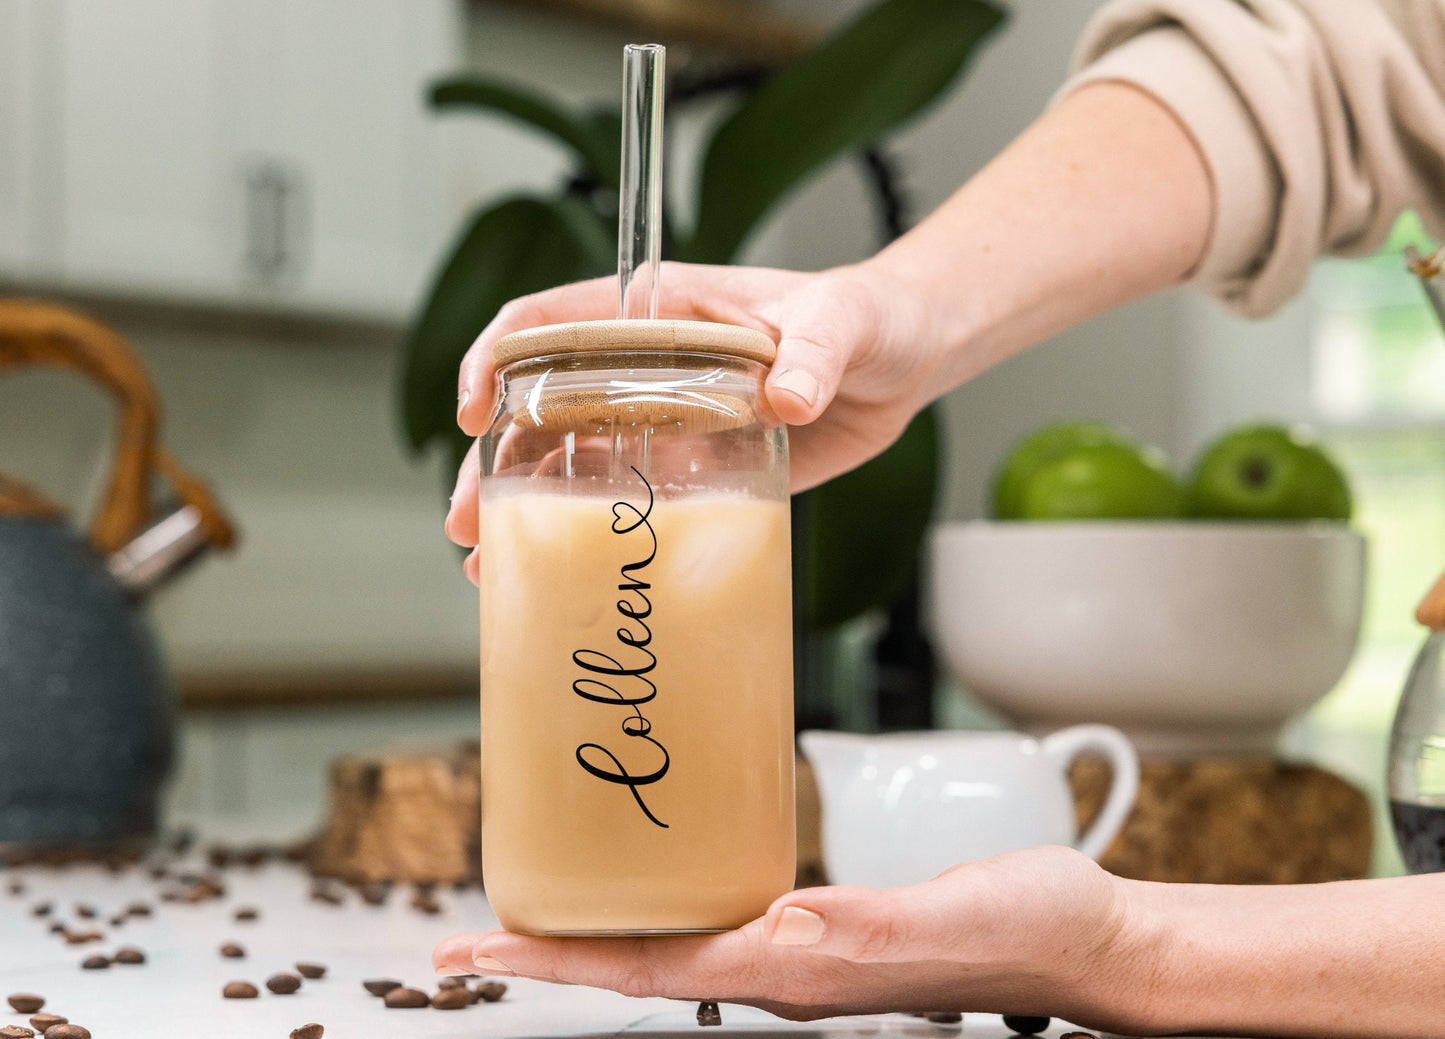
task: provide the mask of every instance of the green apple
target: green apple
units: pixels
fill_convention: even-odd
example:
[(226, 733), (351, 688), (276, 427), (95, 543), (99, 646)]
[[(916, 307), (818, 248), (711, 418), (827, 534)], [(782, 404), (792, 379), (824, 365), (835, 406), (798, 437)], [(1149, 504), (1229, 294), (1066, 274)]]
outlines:
[(992, 489), (992, 515), (994, 519), (1010, 520), (1023, 519), (1022, 502), (1024, 490), (1038, 469), (1076, 447), (1108, 443), (1130, 445), (1133, 441), (1116, 427), (1097, 420), (1070, 420), (1047, 425), (1025, 436), (1012, 447), (994, 474)]
[(1322, 519), (1348, 521), (1353, 510), (1348, 482), (1339, 467), (1305, 431), (1269, 424), (1236, 427), (1219, 437), (1200, 454), (1186, 487), (1188, 514), (1201, 518), (1272, 520)]
[(1184, 513), (1184, 494), (1159, 451), (1132, 444), (1112, 442), (1081, 445), (1061, 453), (1034, 471), (1023, 488), (1020, 503), (1021, 518), (1032, 520), (1083, 520), (1176, 518)]

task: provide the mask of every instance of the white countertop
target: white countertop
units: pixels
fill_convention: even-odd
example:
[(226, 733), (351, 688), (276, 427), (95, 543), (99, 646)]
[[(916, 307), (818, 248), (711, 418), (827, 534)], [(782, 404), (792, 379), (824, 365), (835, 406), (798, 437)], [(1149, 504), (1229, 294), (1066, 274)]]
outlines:
[[(627, 1031), (708, 1039), (729, 1035), (807, 1037), (898, 1036), (913, 1039), (954, 1039), (961, 1026), (934, 1024), (906, 1015), (837, 1018), (806, 1024), (788, 1023), (756, 1009), (723, 1004), (723, 1027), (703, 1030), (696, 1023), (696, 1004), (662, 999), (636, 999), (601, 990), (512, 979), (502, 1001), (451, 1011), (390, 1009), (362, 988), (363, 979), (393, 978), (430, 993), (436, 988), (429, 957), (434, 944), (448, 934), (497, 926), (481, 892), (438, 889), (442, 913), (429, 917), (410, 907), (411, 889), (398, 886), (384, 907), (368, 906), (348, 888), (341, 907), (310, 899), (310, 879), (301, 868), (279, 862), (257, 867), (232, 866), (221, 873), (226, 896), (196, 905), (159, 902), (160, 884), (138, 868), (116, 876), (97, 866), (0, 870), (0, 999), (14, 992), (34, 992), (47, 998), (44, 1010), (88, 1027), (95, 1039), (138, 1039), (162, 1034), (285, 1039), (292, 1029), (313, 1021), (324, 1025), (326, 1039), (563, 1036), (613, 1037)], [(327, 975), (284, 997), (265, 990), (264, 981), (274, 973), (293, 972), (296, 961), (324, 963)], [(137, 945), (148, 959), (141, 965), (82, 971), (80, 961), (95, 954), (109, 955), (121, 945)], [(972, 1039), (1001, 1039), (1011, 1034), (996, 1015), (967, 1015), (960, 1033)], [(70, 946), (47, 929), (54, 919), (106, 934), (101, 942)], [(221, 988), (234, 979), (249, 981), (261, 990), (255, 1000), (222, 999)], [(151, 904), (153, 913), (113, 927), (106, 921), (136, 899)], [(223, 959), (218, 947), (233, 940), (247, 949), (245, 959)], [(251, 923), (232, 919), (237, 906), (256, 906), (261, 918)], [(0, 1001), (0, 1026), (29, 1023)], [(98, 909), (96, 920), (79, 920), (72, 907), (81, 901)], [(51, 916), (35, 918), (31, 907), (46, 900), (55, 903)], [(1044, 1036), (1054, 1039), (1072, 1027), (1056, 1021)], [(9, 883), (18, 878), (27, 888), (19, 897), (8, 893)]]

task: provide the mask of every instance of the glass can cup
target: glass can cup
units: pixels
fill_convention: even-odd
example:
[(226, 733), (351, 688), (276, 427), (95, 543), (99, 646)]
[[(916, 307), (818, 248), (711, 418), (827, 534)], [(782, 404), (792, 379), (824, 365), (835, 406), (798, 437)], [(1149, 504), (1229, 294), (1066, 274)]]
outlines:
[(634, 320), (559, 324), (508, 335), (494, 348), (499, 388), (497, 412), (481, 442), (480, 517), (482, 846), (484, 884), (502, 926), (532, 934), (665, 934), (725, 931), (755, 918), (794, 884), (795, 864), (791, 587), (786, 428), (769, 410), (761, 388), (776, 347), (762, 332), (719, 323)]

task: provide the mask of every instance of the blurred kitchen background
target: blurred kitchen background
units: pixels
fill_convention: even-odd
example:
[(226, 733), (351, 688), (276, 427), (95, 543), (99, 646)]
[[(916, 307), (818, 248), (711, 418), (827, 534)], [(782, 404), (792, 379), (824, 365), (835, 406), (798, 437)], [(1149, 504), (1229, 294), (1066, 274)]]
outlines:
[[(0, 0), (0, 291), (72, 301), (128, 335), (152, 373), (164, 404), (163, 441), (218, 491), (242, 530), (240, 551), (216, 555), (157, 596), (153, 614), (183, 697), (179, 766), (168, 796), (170, 819), (274, 835), (304, 831), (321, 815), (327, 761), (346, 750), (438, 744), (476, 732), (477, 601), (441, 528), (448, 483), (437, 458), (412, 458), (402, 446), (396, 400), (401, 337), (452, 237), (477, 205), (564, 174), (565, 157), (534, 134), (489, 116), (429, 113), (424, 88), (438, 75), (472, 68), (570, 100), (610, 103), (620, 96), (620, 46), (652, 39), (669, 44), (671, 69), (722, 51), (775, 60), (818, 36), (861, 4), (836, 0), (249, 0)], [(1181, 462), (1229, 423), (1261, 418), (1310, 421), (1339, 453), (1358, 493), (1357, 524), (1371, 539), (1371, 579), (1363, 645), (1343, 683), (1288, 738), (1291, 752), (1319, 761), (1379, 796), (1389, 719), (1420, 634), (1411, 611), (1445, 561), (1445, 347), (1398, 250), (1423, 238), (1407, 219), (1381, 258), (1320, 263), (1311, 290), (1269, 321), (1244, 323), (1193, 293), (1177, 292), (1112, 312), (980, 377), (945, 400), (948, 439), (941, 518), (982, 516), (990, 469), (1016, 437), (1049, 419), (1088, 415), (1125, 425)], [(912, 215), (920, 219), (1047, 106), (1094, 0), (1012, 3), (1010, 20), (942, 104), (886, 144)], [(23, 373), (0, 381), (0, 468), (38, 484), (84, 516), (93, 508), (113, 432), (113, 406), (94, 389), (58, 373)], [(799, 190), (747, 247), (748, 262), (811, 269), (857, 260), (878, 245), (876, 206), (862, 164), (845, 160)], [(941, 725), (991, 724), (965, 693), (942, 682), (936, 708)], [(701, 105), (668, 131), (671, 154), (682, 160), (713, 110)], [(1068, 262), (1068, 241), (1035, 243)], [(670, 168), (675, 185), (693, 174), (683, 161)], [(1376, 869), (1393, 870), (1388, 839)]]

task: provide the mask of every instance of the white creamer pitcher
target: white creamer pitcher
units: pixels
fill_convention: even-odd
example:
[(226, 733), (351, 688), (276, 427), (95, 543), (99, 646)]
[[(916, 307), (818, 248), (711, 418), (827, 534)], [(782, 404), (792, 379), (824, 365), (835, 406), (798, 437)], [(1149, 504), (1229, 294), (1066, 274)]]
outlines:
[[(937, 731), (870, 735), (808, 730), (799, 736), (801, 749), (813, 768), (821, 795), (824, 862), (832, 883), (892, 888), (927, 881), (954, 864), (1040, 844), (1070, 845), (1097, 860), (1116, 835), (1133, 804), (1139, 784), (1138, 758), (1131, 742), (1118, 730), (1101, 724), (1068, 727), (1039, 740), (1017, 732)], [(1089, 751), (1103, 755), (1112, 767), (1112, 783), (1099, 816), (1082, 835), (1077, 834), (1068, 771), (1074, 758)]]

